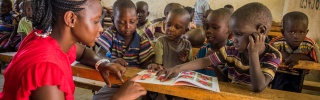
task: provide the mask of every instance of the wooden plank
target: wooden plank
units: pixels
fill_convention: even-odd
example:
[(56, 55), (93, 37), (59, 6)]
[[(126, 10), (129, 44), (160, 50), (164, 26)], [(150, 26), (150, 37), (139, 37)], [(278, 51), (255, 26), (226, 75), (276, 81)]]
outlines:
[[(300, 60), (298, 65), (297, 65), (292, 68), (298, 69), (302, 69), (313, 70), (320, 70), (320, 64), (313, 61), (304, 61)], [(286, 67), (284, 63), (281, 63), (279, 67)]]
[(281, 32), (281, 27), (277, 26), (272, 26), (270, 30), (272, 32)]
[(16, 53), (17, 52), (6, 52), (4, 53), (0, 53), (0, 61), (2, 61), (6, 63), (10, 63), (11, 60)]
[(200, 49), (201, 48), (192, 48), (193, 56), (194, 57), (196, 57), (197, 54)]
[(272, 31), (268, 33), (268, 36), (275, 37), (282, 36), (282, 33), (280, 32), (272, 32)]
[[(282, 91), (278, 90), (273, 90), (268, 88), (263, 91), (259, 93), (255, 93), (251, 91), (249, 86), (234, 84), (222, 82), (219, 82), (220, 91), (222, 91), (220, 93), (193, 87), (183, 86), (170, 86), (151, 84), (141, 83), (142, 86), (149, 91), (152, 91), (167, 94), (190, 99), (210, 100), (211, 99), (231, 99), (242, 100), (255, 99), (253, 100), (260, 99), (264, 99), (281, 100), (285, 99), (292, 100), (298, 100), (302, 99), (313, 100), (320, 98), (320, 96), (316, 96), (312, 95), (298, 93)], [(95, 79), (99, 73), (96, 71), (91, 71), (94, 69), (88, 70), (91, 69), (80, 64), (79, 64), (72, 66), (74, 67), (78, 67), (79, 69), (83, 68), (82, 72), (80, 73), (87, 73), (86, 76), (82, 76), (85, 74), (77, 74), (83, 77), (85, 77), (89, 79)], [(131, 68), (127, 68), (127, 70), (125, 74), (125, 79), (132, 77), (142, 70), (142, 69)], [(110, 79), (111, 78), (115, 79), (113, 75), (110, 75)], [(76, 73), (78, 72), (74, 71), (72, 72)]]
[(303, 89), (312, 90), (312, 91), (316, 91), (320, 92), (320, 82), (306, 81), (304, 81), (303, 85)]
[(83, 78), (79, 77), (73, 76), (73, 79), (76, 86), (79, 87), (92, 90), (99, 91), (106, 83), (104, 82), (93, 80)]

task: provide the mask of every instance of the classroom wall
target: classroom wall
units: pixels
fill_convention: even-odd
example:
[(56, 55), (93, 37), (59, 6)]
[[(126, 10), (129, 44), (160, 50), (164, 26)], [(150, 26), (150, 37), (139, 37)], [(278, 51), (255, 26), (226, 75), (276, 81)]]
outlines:
[[(264, 4), (271, 10), (273, 17), (274, 21), (280, 21), (281, 17), (282, 18), (284, 2), (286, 0), (209, 0), (210, 2), (211, 8), (214, 9), (220, 8), (227, 4), (230, 4), (234, 6), (235, 8), (236, 9), (248, 3), (253, 2), (259, 2)], [(163, 14), (163, 10), (166, 4), (173, 2), (179, 3), (185, 6), (189, 6), (194, 7), (194, 2), (195, 4), (196, 0), (131, 0), (134, 2), (141, 1), (145, 1), (149, 4), (149, 8), (150, 14), (149, 19), (159, 18), (160, 17), (164, 16)], [(112, 4), (117, 0), (102, 0), (104, 6), (112, 6)]]
[(289, 12), (294, 11), (299, 11), (303, 12), (308, 15), (309, 21), (309, 32), (306, 36), (314, 40), (319, 44), (320, 44), (320, 39), (319, 41), (320, 33), (320, 0), (285, 0), (284, 11), (283, 10), (283, 15)]

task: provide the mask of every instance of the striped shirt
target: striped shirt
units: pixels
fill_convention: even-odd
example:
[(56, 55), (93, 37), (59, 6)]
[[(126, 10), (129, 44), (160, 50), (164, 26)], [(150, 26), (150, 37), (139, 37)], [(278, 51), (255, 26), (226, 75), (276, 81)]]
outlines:
[(112, 54), (110, 58), (114, 59), (118, 58), (122, 58), (128, 62), (130, 67), (139, 67), (141, 63), (142, 63), (147, 60), (153, 56), (154, 56), (154, 52), (151, 46), (149, 41), (146, 39), (141, 38), (137, 32), (134, 32), (133, 35), (133, 39), (129, 47), (126, 46), (124, 40), (124, 39), (116, 30), (110, 29), (106, 31), (98, 38), (97, 44), (106, 51)]
[[(271, 45), (280, 51), (284, 51), (290, 54), (297, 53), (307, 55), (311, 57), (316, 62), (320, 62), (320, 58), (319, 46), (311, 39), (306, 37), (305, 39), (296, 50), (292, 50), (288, 44), (286, 42), (284, 37), (283, 36), (279, 36), (279, 37), (273, 39), (270, 43), (270, 45)], [(286, 73), (294, 75), (299, 75), (298, 71), (294, 69), (283, 68), (279, 68), (278, 71), (279, 72)]]
[(138, 29), (136, 29), (139, 35), (143, 38), (147, 39), (151, 41), (154, 39), (154, 35), (153, 34), (149, 32), (150, 33), (146, 33), (147, 28), (151, 25), (152, 25), (151, 21), (147, 20), (147, 22), (142, 26), (136, 28)]
[(154, 23), (147, 28), (146, 30), (146, 34), (149, 34), (147, 35), (152, 34), (154, 36), (153, 39), (150, 40), (155, 42), (155, 40), (156, 42), (158, 38), (165, 35), (164, 25), (164, 21), (160, 21), (155, 23)]
[[(228, 76), (228, 77), (231, 81), (231, 83), (236, 83), (248, 85), (251, 85), (251, 81), (249, 73), (249, 64), (242, 63), (247, 61), (243, 61), (244, 54), (242, 53), (240, 53), (236, 50), (235, 50), (234, 46), (229, 46), (231, 47), (226, 47), (226, 53), (223, 52), (219, 53), (215, 53), (210, 55), (209, 58), (213, 64), (215, 66), (219, 65), (223, 63), (226, 63), (224, 71)], [(281, 61), (281, 54), (278, 50), (267, 44), (265, 50), (259, 57), (260, 64), (263, 75), (264, 74), (268, 76), (272, 79), (274, 78), (275, 74), (276, 71)]]

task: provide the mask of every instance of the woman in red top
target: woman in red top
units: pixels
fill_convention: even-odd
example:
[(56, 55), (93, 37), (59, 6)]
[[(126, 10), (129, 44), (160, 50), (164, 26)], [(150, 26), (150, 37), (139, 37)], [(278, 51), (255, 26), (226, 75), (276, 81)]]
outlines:
[[(75, 86), (72, 78), (71, 63), (77, 59), (81, 63), (91, 66), (95, 66), (95, 68), (99, 70), (102, 76), (106, 81), (106, 82), (110, 87), (110, 83), (107, 79), (108, 71), (110, 71), (117, 74), (118, 78), (121, 78), (125, 71), (124, 67), (118, 64), (110, 63), (106, 60), (99, 57), (91, 50), (77, 44), (77, 41), (89, 46), (93, 46), (101, 31), (103, 30), (100, 23), (102, 11), (102, 7), (99, 0), (32, 0), (33, 20), (33, 25), (35, 28), (23, 41), (17, 53), (12, 60), (4, 74), (5, 79), (3, 91), (0, 94), (0, 100), (26, 100), (30, 99), (35, 100), (64, 100), (62, 99), (72, 100), (75, 98), (73, 97)], [(132, 79), (123, 84), (119, 90), (114, 95), (112, 99), (134, 99), (146, 93), (146, 91), (138, 84), (133, 81), (137, 78)]]

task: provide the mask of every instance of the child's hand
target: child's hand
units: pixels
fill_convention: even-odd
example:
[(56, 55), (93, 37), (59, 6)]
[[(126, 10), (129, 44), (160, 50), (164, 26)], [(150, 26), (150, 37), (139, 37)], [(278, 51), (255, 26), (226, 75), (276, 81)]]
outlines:
[(148, 65), (148, 70), (157, 71), (165, 69), (160, 65), (156, 64), (155, 64), (152, 64)]
[(265, 44), (265, 40), (266, 36), (263, 34), (257, 33), (253, 33), (253, 34), (249, 36), (249, 43), (247, 47), (248, 51), (252, 53), (253, 52), (259, 52), (259, 51)]
[(298, 54), (290, 54), (292, 55), (288, 55), (290, 56), (288, 57), (284, 60), (285, 64), (286, 65), (288, 66), (286, 67), (293, 68), (293, 66), (298, 65), (298, 61), (300, 60), (300, 55)]
[(164, 78), (159, 81), (165, 82), (163, 81), (165, 81), (169, 78), (173, 78), (179, 75), (180, 71), (181, 73), (180, 66), (175, 66), (175, 67), (168, 69), (164, 69), (157, 72), (156, 76), (159, 78), (164, 74), (165, 74)]
[(282, 61), (286, 61), (284, 60), (290, 56), (290, 54), (289, 53), (285, 51), (281, 51), (282, 59)]
[(122, 58), (118, 58), (116, 59), (115, 59), (111, 62), (116, 63), (117, 63), (123, 66), (128, 66), (128, 63)]
[(138, 75), (134, 77), (124, 83), (119, 89), (111, 98), (111, 100), (132, 100), (136, 99), (141, 96), (146, 94), (147, 92), (140, 84), (135, 82), (136, 80), (141, 79), (141, 76)]
[(190, 50), (188, 49), (183, 49), (185, 50), (180, 51), (179, 56), (180, 61), (185, 62), (189, 61), (188, 60), (188, 58)]

